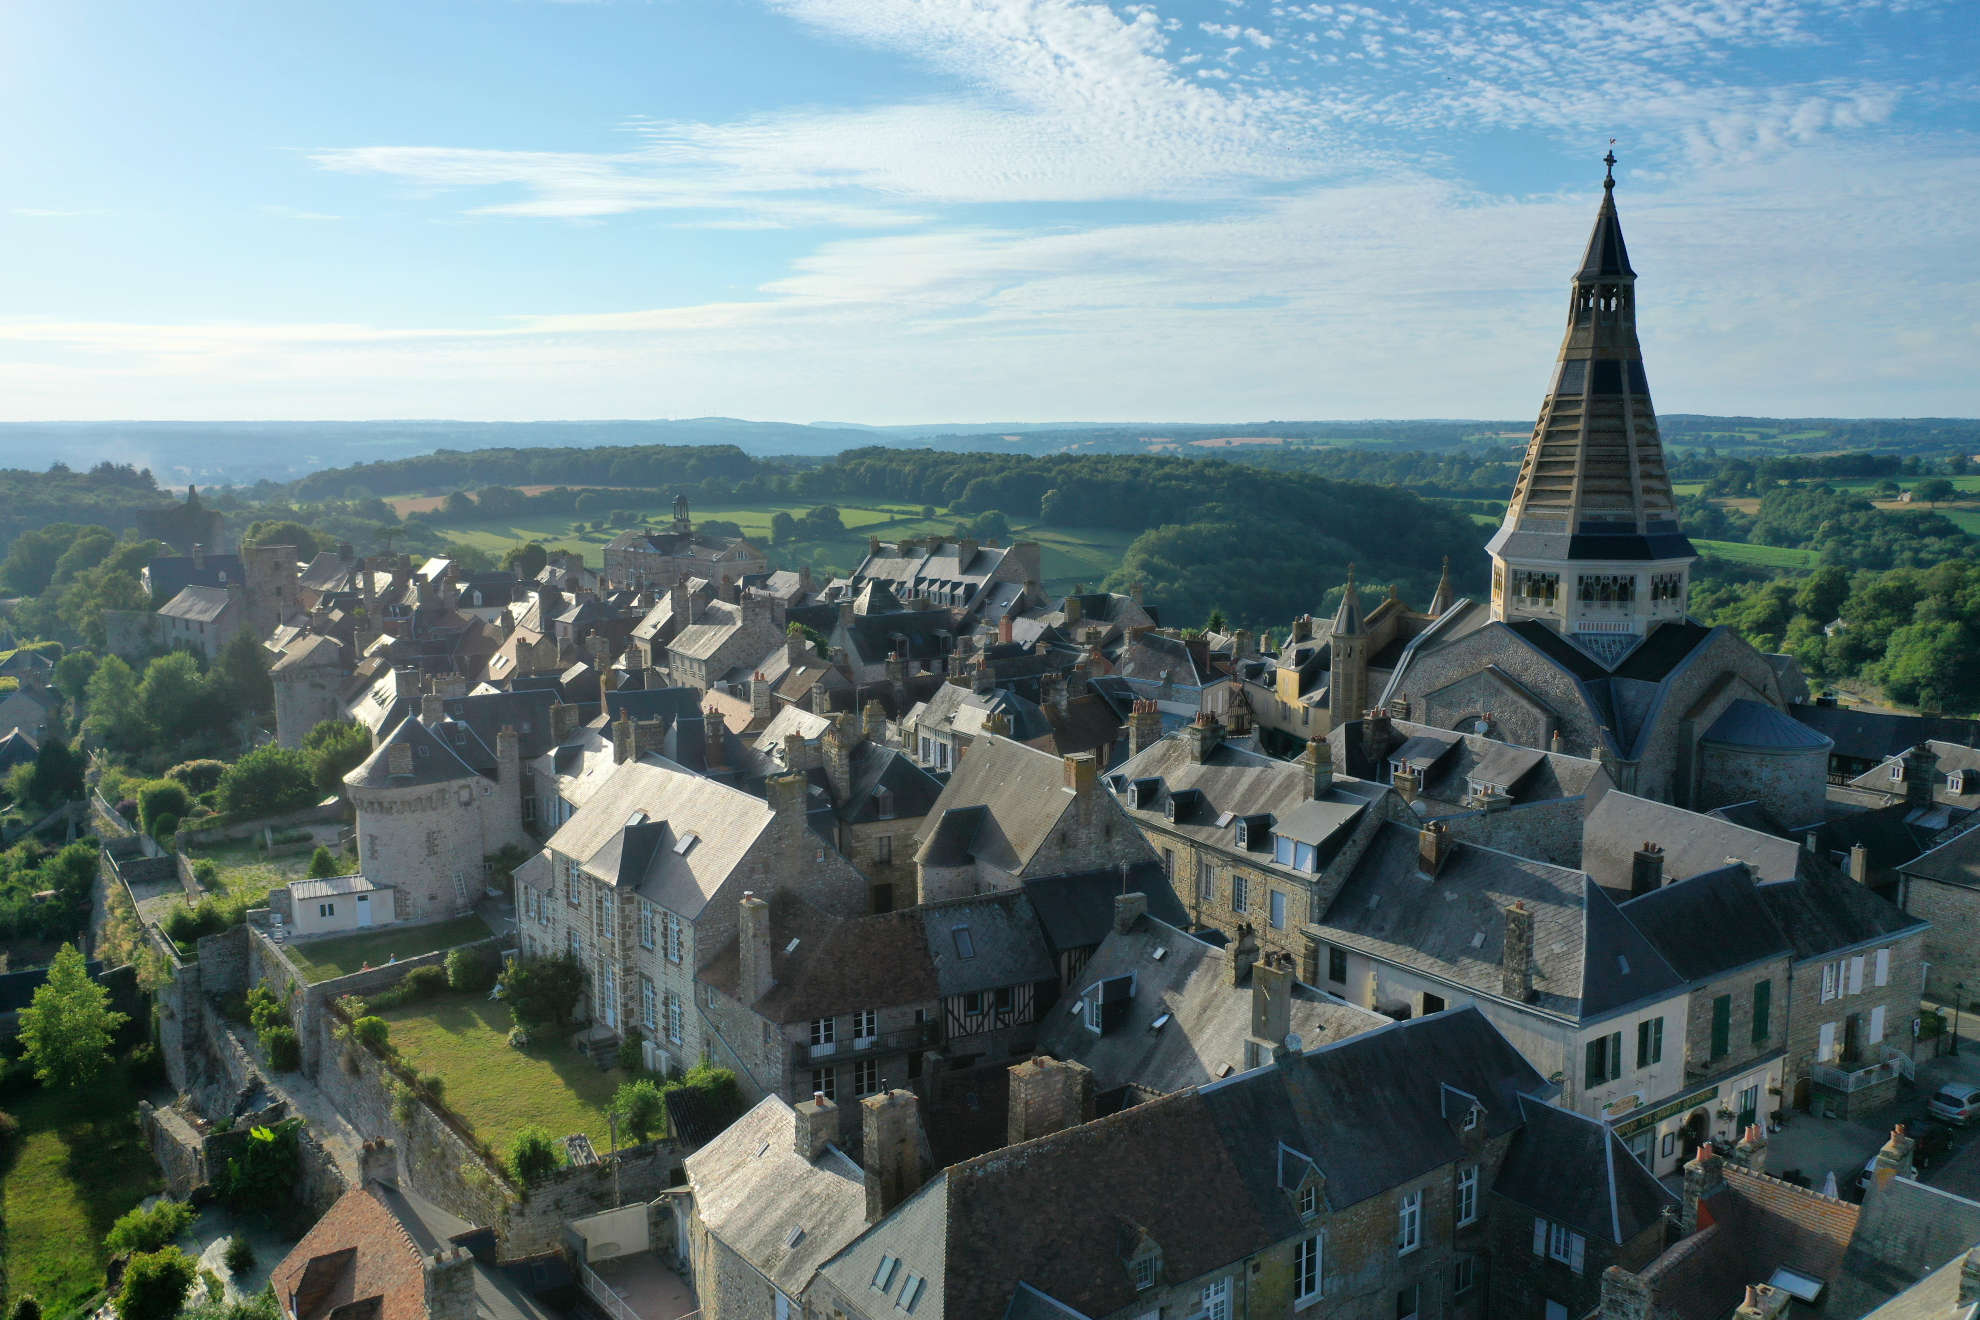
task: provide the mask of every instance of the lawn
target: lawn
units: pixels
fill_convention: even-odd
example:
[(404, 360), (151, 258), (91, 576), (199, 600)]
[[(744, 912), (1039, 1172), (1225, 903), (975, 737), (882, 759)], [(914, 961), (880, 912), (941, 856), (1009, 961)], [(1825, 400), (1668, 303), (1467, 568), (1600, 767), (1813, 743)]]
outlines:
[(1718, 541), (1693, 538), (1691, 543), (1706, 557), (1773, 568), (1806, 569), (1814, 567), (1818, 561), (1816, 552), (1807, 548), (1782, 547), (1736, 542)]
[(292, 961), (315, 983), (384, 964), (396, 957), (403, 959), (484, 939), (492, 933), (481, 917), (472, 913), (443, 922), (404, 926), (388, 926), (350, 934), (294, 943), (288, 946)]
[(135, 1097), (121, 1073), (111, 1072), (82, 1094), (36, 1090), (9, 1106), (21, 1126), (21, 1144), (0, 1169), (0, 1227), (4, 1227), (4, 1304), (9, 1308), (22, 1294), (33, 1293), (50, 1319), (72, 1312), (102, 1286), (107, 1257), (101, 1242), (114, 1220), (159, 1188), (157, 1172), (138, 1123)]
[(585, 1132), (601, 1153), (609, 1149), (610, 1133), (604, 1112), (626, 1074), (615, 1068), (604, 1072), (562, 1040), (539, 1037), (526, 1053), (509, 1047), (506, 1038), (514, 1022), (505, 1004), (477, 994), (448, 996), (385, 1011), (393, 1043), (410, 1067), (444, 1079), (443, 1099), (500, 1155), (506, 1157), (513, 1135), (525, 1125), (540, 1125), (558, 1141), (570, 1133)]
[(219, 868), (219, 889), (231, 895), (245, 892), (257, 896), (265, 896), (270, 889), (307, 876), (312, 850), (274, 859), (266, 858), (254, 839), (195, 847), (187, 852), (193, 862), (212, 859)]

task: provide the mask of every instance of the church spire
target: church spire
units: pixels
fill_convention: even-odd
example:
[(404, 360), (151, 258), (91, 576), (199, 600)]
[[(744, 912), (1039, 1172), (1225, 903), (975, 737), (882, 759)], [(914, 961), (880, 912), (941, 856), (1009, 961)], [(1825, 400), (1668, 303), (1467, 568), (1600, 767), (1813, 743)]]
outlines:
[[(1682, 619), (1693, 549), (1680, 531), (1635, 327), (1635, 280), (1614, 199), (1614, 153), (1608, 153), (1601, 203), (1580, 265), (1572, 277), (1568, 321), (1551, 384), (1523, 461), (1504, 522), (1488, 546), (1494, 560), (1493, 615), (1499, 619), (1539, 618), (1580, 641), (1600, 637), (1631, 641), (1662, 621)], [(1598, 652), (1618, 649), (1605, 643), (1589, 647)]]
[(1451, 608), (1455, 601), (1454, 589), (1450, 577), (1450, 557), (1444, 556), (1442, 563), (1442, 572), (1431, 602), (1428, 613), (1432, 618), (1439, 617)]

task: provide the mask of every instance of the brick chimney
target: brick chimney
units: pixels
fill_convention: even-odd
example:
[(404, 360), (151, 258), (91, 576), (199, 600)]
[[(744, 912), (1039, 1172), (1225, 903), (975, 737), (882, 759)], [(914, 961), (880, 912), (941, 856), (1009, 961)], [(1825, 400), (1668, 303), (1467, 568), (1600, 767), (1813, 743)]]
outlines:
[(866, 1222), (874, 1224), (922, 1186), (924, 1169), (917, 1097), (911, 1091), (895, 1089), (865, 1098), (861, 1104), (862, 1148), (866, 1197)]
[(477, 1313), (475, 1294), (476, 1272), (474, 1258), (468, 1250), (459, 1246), (447, 1245), (422, 1259), (426, 1319), (431, 1320), (475, 1320)]
[(814, 1163), (823, 1155), (827, 1146), (838, 1139), (841, 1119), (839, 1108), (821, 1091), (816, 1091), (810, 1099), (794, 1106), (795, 1129), (794, 1144), (796, 1154), (802, 1159)]
[(1118, 933), (1127, 933), (1148, 912), (1148, 896), (1141, 891), (1129, 891), (1115, 896), (1113, 907), (1113, 930)]
[(1098, 763), (1096, 754), (1089, 752), (1064, 755), (1062, 759), (1062, 787), (1083, 804), (1090, 801), (1097, 785)]
[(1259, 947), (1254, 928), (1247, 923), (1240, 923), (1235, 940), (1228, 945), (1226, 966), (1230, 986), (1241, 987), (1248, 983), (1259, 956)]
[(777, 827), (787, 840), (802, 839), (806, 826), (808, 782), (802, 774), (786, 774), (767, 778), (765, 786), (767, 803), (775, 815)]
[(1364, 712), (1362, 733), (1364, 753), (1369, 761), (1379, 768), (1386, 759), (1388, 751), (1393, 745), (1394, 732), (1387, 709), (1377, 708)]
[(850, 714), (842, 712), (831, 717), (830, 725), (820, 739), (824, 766), (830, 794), (835, 803), (845, 803), (850, 793), (852, 752), (857, 740)]
[(1274, 1047), (1282, 1044), (1291, 1030), (1290, 1006), (1293, 972), (1288, 968), (1261, 961), (1252, 968), (1251, 1019), (1251, 1036)]
[(1664, 850), (1656, 843), (1646, 841), (1633, 855), (1630, 888), (1630, 895), (1634, 897), (1654, 891), (1663, 885)]
[(754, 1005), (774, 986), (769, 905), (750, 891), (745, 891), (739, 903), (738, 919), (739, 951), (738, 994), (745, 1006)]
[(1128, 722), (1129, 754), (1132, 758), (1162, 738), (1159, 706), (1151, 699), (1141, 698), (1133, 701)]
[(1308, 774), (1308, 794), (1310, 798), (1319, 799), (1325, 797), (1332, 787), (1334, 772), (1331, 744), (1324, 738), (1308, 739), (1301, 761)]
[(1527, 1003), (1533, 998), (1532, 967), (1534, 940), (1534, 917), (1522, 901), (1516, 900), (1505, 912), (1505, 926), (1502, 955), (1501, 992), (1505, 997)]
[(1743, 1167), (1755, 1173), (1764, 1172), (1767, 1145), (1763, 1131), (1757, 1122), (1747, 1127), (1734, 1149), (1734, 1159)]
[(1709, 1143), (1700, 1146), (1694, 1159), (1683, 1166), (1681, 1232), (1685, 1237), (1698, 1230), (1699, 1224), (1698, 1208), (1701, 1201), (1708, 1199), (1724, 1186), (1723, 1158)]
[(555, 701), (550, 707), (550, 730), (553, 743), (560, 744), (570, 737), (577, 727), (579, 710), (576, 704)]
[(1743, 1302), (1734, 1312), (1735, 1320), (1776, 1320), (1789, 1310), (1791, 1295), (1768, 1284), (1747, 1285)]
[(1421, 773), (1411, 768), (1396, 771), (1393, 776), (1393, 787), (1406, 803), (1414, 803), (1420, 795), (1421, 787)]
[(1042, 1055), (1009, 1068), (1007, 1145), (1016, 1145), (1093, 1120), (1095, 1108), (1093, 1073), (1086, 1066), (1074, 1061), (1063, 1061)]
[(1451, 850), (1452, 842), (1448, 826), (1441, 822), (1429, 822), (1419, 829), (1418, 875), (1424, 878), (1434, 880), (1438, 875)]

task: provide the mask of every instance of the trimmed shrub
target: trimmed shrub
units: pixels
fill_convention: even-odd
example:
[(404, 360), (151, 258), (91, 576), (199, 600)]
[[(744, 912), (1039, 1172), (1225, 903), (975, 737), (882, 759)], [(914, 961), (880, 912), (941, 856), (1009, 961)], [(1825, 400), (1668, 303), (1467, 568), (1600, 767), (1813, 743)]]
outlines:
[(454, 990), (464, 992), (487, 991), (494, 983), (496, 970), (491, 959), (482, 951), (462, 948), (452, 950), (447, 954), (445, 966), (448, 984)]
[(390, 1052), (390, 1037), (389, 1022), (376, 1015), (366, 1015), (355, 1020), (352, 1025), (352, 1036), (362, 1045), (382, 1054)]
[(306, 876), (311, 879), (335, 877), (339, 872), (338, 860), (327, 846), (319, 845), (313, 851)]
[(243, 1235), (235, 1234), (230, 1238), (224, 1254), (224, 1262), (230, 1274), (238, 1276), (244, 1274), (253, 1269), (255, 1262), (255, 1254), (250, 1243)]
[(9, 1320), (41, 1320), (42, 1312), (37, 1300), (32, 1294), (23, 1294), (14, 1304), (9, 1314)]
[(182, 785), (189, 794), (198, 795), (209, 793), (216, 789), (227, 767), (225, 762), (212, 759), (199, 759), (176, 764), (166, 771), (166, 778)]
[(516, 1181), (525, 1188), (531, 1187), (553, 1173), (560, 1166), (561, 1156), (558, 1147), (547, 1131), (540, 1126), (530, 1125), (517, 1132), (512, 1140), (509, 1163)]
[(419, 1085), (432, 1097), (437, 1100), (443, 1097), (445, 1086), (445, 1079), (437, 1073), (423, 1073), (418, 1076)]
[(164, 1198), (149, 1208), (133, 1209), (117, 1219), (105, 1239), (105, 1245), (113, 1255), (155, 1252), (168, 1245), (191, 1225), (199, 1213), (186, 1203)]
[(272, 1026), (259, 1033), (259, 1040), (271, 1068), (278, 1072), (293, 1072), (299, 1070), (301, 1064), (299, 1035), (292, 1026)]
[(121, 1286), (114, 1302), (120, 1320), (170, 1320), (177, 1315), (196, 1276), (197, 1268), (193, 1259), (174, 1246), (134, 1256), (126, 1268)]
[(619, 1068), (627, 1072), (638, 1072), (644, 1061), (640, 1038), (633, 1036), (628, 1036), (619, 1043), (616, 1052), (616, 1061)]
[(176, 834), (180, 820), (179, 815), (168, 811), (161, 813), (149, 822), (144, 831), (161, 843), (169, 842)]
[(168, 815), (174, 823), (190, 809), (191, 800), (185, 784), (169, 779), (147, 781), (136, 794), (140, 821), (145, 831), (157, 837), (174, 831), (162, 828), (162, 818)]

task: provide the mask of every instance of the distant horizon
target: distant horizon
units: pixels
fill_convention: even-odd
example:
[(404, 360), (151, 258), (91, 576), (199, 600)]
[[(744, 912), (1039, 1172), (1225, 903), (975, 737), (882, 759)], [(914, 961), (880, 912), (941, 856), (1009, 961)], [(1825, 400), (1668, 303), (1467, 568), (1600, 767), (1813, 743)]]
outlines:
[(1980, 248), (1980, 210), (1943, 201), (1980, 194), (1980, 32), (1968, 0), (1801, 0), (1591, 6), (1579, 0), (1454, 7), (1437, 0), (1295, 5), (1268, 0), (778, 0), (458, 6), (427, 0), (232, 6), (220, 23), (140, 0), (75, 0), (0, 10), (0, 117), (14, 124), (0, 242), (22, 257), (0, 271), (0, 418), (111, 421), (861, 417), (874, 427), (948, 416), (1285, 418), (1533, 417), (1545, 391), (1612, 144), (1652, 397), (1695, 414), (1855, 418), (1980, 415), (1980, 329), (1958, 275)]
[[(1286, 416), (1263, 418), (1220, 417), (1211, 419), (1106, 417), (1039, 421), (967, 421), (870, 423), (846, 421), (793, 421), (774, 417), (704, 414), (675, 416), (480, 418), (465, 416), (403, 416), (358, 418), (296, 417), (205, 418), (201, 417), (0, 418), (0, 428), (43, 426), (345, 426), (396, 425), (529, 426), (645, 425), (699, 422), (733, 422), (826, 430), (939, 432), (952, 427), (958, 432), (1025, 431), (1114, 427), (1255, 427), (1279, 425), (1507, 424), (1530, 425), (1518, 417), (1463, 416)], [(1658, 409), (1659, 418), (1747, 419), (1784, 422), (1980, 422), (1980, 414), (1784, 414), (1749, 412), (1708, 412)]]

